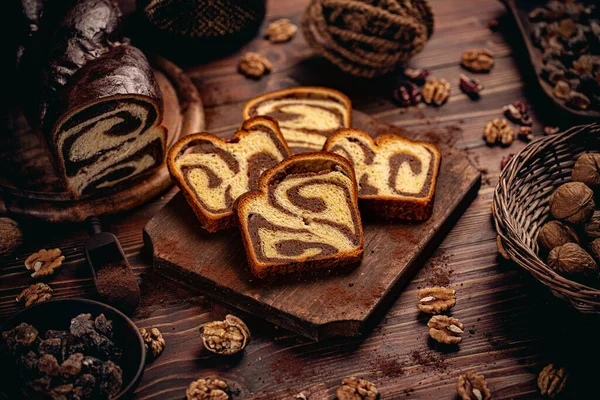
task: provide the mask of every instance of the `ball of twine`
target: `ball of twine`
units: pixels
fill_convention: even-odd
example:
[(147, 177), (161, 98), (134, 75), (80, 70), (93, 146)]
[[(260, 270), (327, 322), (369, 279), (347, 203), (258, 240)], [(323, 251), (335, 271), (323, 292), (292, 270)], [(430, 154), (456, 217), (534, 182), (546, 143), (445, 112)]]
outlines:
[(370, 78), (390, 72), (406, 62), (414, 55), (422, 50), (433, 31), (434, 26), (433, 15), (427, 0), (311, 0), (302, 20), (302, 29), (306, 39), (313, 49), (343, 70), (355, 76)]

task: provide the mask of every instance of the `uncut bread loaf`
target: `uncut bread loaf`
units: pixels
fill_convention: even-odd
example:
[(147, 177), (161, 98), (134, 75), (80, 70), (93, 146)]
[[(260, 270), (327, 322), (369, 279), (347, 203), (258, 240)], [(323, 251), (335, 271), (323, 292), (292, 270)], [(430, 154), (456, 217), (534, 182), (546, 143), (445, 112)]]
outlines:
[(260, 115), (270, 116), (276, 119), (279, 123), (282, 133), (293, 153), (298, 153), (312, 151), (320, 151), (327, 138), (340, 129), (351, 127), (352, 111), (351, 102), (344, 94), (336, 90), (320, 87), (297, 87), (289, 89), (281, 90), (262, 95), (248, 101), (243, 108), (243, 115), (244, 119)]
[(226, 141), (208, 133), (199, 133), (188, 136), (177, 142), (171, 149), (168, 156), (168, 167), (173, 179), (179, 187), (205, 229), (212, 233), (236, 224), (233, 212), (233, 204), (240, 195), (258, 188), (258, 178), (262, 172), (274, 166), (291, 154), (275, 120), (268, 117), (256, 117), (245, 121), (241, 128), (230, 140)]
[(345, 129), (339, 131), (328, 139), (323, 150), (341, 155), (351, 162), (356, 172), (359, 197), (363, 211), (387, 218), (398, 218), (410, 220), (427, 220), (432, 214), (437, 177), (441, 160), (441, 155), (438, 149), (432, 144), (420, 142), (413, 142), (397, 135), (389, 134), (379, 136), (375, 140), (365, 132), (355, 129)]
[(309, 273), (319, 269), (334, 268), (356, 263), (363, 259), (364, 241), (360, 215), (358, 210), (356, 180), (352, 166), (343, 158), (335, 154), (320, 152), (295, 155), (263, 173), (259, 179), (258, 190), (242, 195), (236, 204), (236, 211), (249, 266), (253, 274), (259, 278), (303, 272)]
[(54, 156), (56, 167), (68, 190), (77, 198), (113, 188), (128, 180), (160, 166), (164, 162), (166, 135), (166, 129), (162, 124), (162, 96), (149, 62), (140, 50), (128, 44), (122, 35), (122, 15), (117, 3), (112, 0), (68, 0), (69, 6), (60, 17), (49, 11), (52, 1), (43, 2), (46, 8), (41, 14), (39, 39), (26, 48), (20, 64), (20, 76), (30, 80), (28, 98), (23, 101), (29, 122), (40, 131)]

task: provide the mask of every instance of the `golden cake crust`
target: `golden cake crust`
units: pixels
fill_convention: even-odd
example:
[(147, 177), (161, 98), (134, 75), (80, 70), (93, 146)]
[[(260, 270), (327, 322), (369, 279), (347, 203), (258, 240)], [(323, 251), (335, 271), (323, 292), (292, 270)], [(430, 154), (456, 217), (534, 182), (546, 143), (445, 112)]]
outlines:
[[(426, 220), (432, 215), (435, 191), (441, 160), (441, 154), (435, 145), (425, 142), (415, 142), (394, 134), (383, 134), (374, 139), (365, 132), (357, 129), (342, 129), (328, 139), (324, 146), (323, 151), (334, 152), (341, 139), (352, 137), (361, 139), (368, 144), (370, 150), (375, 153), (383, 147), (393, 148), (396, 143), (406, 145), (423, 148), (430, 152), (432, 158), (428, 172), (427, 182), (429, 186), (424, 194), (410, 196), (391, 194), (374, 194), (360, 193), (361, 189), (359, 185), (359, 197), (361, 209), (367, 213), (386, 218), (395, 218), (411, 220)], [(356, 178), (360, 180), (361, 176)]]
[[(362, 260), (364, 249), (364, 239), (360, 214), (358, 210), (358, 196), (355, 176), (353, 168), (347, 160), (336, 154), (321, 152), (293, 155), (262, 174), (259, 180), (258, 190), (241, 195), (235, 204), (235, 208), (250, 269), (255, 276), (262, 278), (306, 272), (311, 273), (319, 270), (337, 268), (358, 263)], [(339, 172), (351, 182), (351, 190), (347, 199), (354, 227), (355, 243), (352, 247), (332, 254), (316, 257), (300, 256), (283, 260), (262, 260), (256, 250), (247, 220), (252, 216), (249, 211), (253, 204), (267, 198), (270, 205), (275, 202), (270, 196), (275, 187), (288, 177), (303, 176), (314, 174), (318, 179), (321, 173)], [(305, 218), (314, 218), (308, 211)], [(313, 221), (320, 221), (316, 217)]]
[(245, 121), (237, 132), (228, 140), (221, 139), (209, 133), (198, 133), (187, 136), (183, 138), (173, 145), (168, 154), (167, 159), (168, 168), (172, 178), (180, 189), (202, 225), (208, 232), (215, 232), (236, 225), (236, 220), (232, 206), (227, 210), (220, 212), (210, 212), (202, 205), (194, 192), (193, 188), (189, 185), (178, 163), (179, 158), (189, 149), (201, 142), (207, 142), (219, 144), (230, 144), (237, 143), (245, 138), (250, 138), (257, 129), (264, 128), (269, 130), (274, 136), (278, 142), (277, 144), (281, 151), (283, 158), (289, 157), (291, 152), (280, 131), (277, 122), (273, 119), (269, 117), (255, 117)]
[[(350, 99), (344, 94), (336, 90), (324, 87), (310, 86), (303, 86), (275, 91), (261, 95), (251, 99), (245, 103), (242, 113), (244, 120), (257, 115), (253, 109), (266, 102), (279, 99), (292, 98), (295, 96), (302, 98), (312, 97), (317, 98), (321, 97), (325, 99), (329, 97), (339, 104), (343, 106), (345, 110), (341, 127), (337, 127), (335, 130), (342, 128), (350, 128), (352, 123), (352, 105)], [(295, 142), (286, 135), (285, 123), (280, 122), (282, 132), (290, 147), (294, 153), (305, 152), (317, 152), (321, 150), (322, 145), (325, 141), (332, 133), (327, 132), (317, 133), (318, 137), (313, 138), (319, 142), (309, 143)]]

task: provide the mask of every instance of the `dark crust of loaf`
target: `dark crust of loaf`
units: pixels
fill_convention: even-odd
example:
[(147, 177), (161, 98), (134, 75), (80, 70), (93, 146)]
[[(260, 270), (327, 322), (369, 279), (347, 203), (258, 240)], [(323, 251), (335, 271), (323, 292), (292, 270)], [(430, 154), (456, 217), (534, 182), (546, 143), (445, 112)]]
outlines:
[[(316, 152), (293, 155), (262, 174), (259, 181), (259, 190), (244, 194), (234, 203), (239, 226), (250, 269), (255, 276), (262, 279), (271, 277), (301, 273), (313, 274), (316, 270), (337, 269), (358, 263), (362, 260), (364, 251), (364, 236), (358, 208), (358, 201), (357, 186), (353, 167), (346, 159), (336, 154), (323, 152)], [(357, 220), (357, 227), (359, 232), (360, 242), (356, 249), (344, 252), (339, 252), (335, 255), (309, 261), (300, 260), (283, 264), (267, 263), (262, 263), (257, 259), (254, 247), (251, 241), (246, 221), (242, 221), (241, 210), (251, 199), (267, 196), (269, 187), (272, 183), (282, 179), (287, 175), (310, 172), (318, 172), (321, 165), (326, 165), (334, 162), (352, 182), (353, 189), (351, 201)]]
[(359, 195), (359, 201), (362, 209), (365, 213), (385, 218), (399, 219), (420, 221), (429, 219), (432, 214), (438, 173), (441, 162), (441, 154), (435, 145), (425, 142), (415, 142), (394, 134), (383, 134), (374, 139), (365, 132), (355, 129), (345, 129), (339, 131), (328, 139), (323, 148), (324, 151), (330, 151), (332, 144), (338, 137), (342, 137), (348, 135), (361, 136), (370, 143), (375, 150), (383, 142), (394, 142), (401, 141), (416, 145), (425, 146), (432, 154), (434, 159), (433, 161), (431, 183), (427, 196), (416, 198), (413, 197), (401, 198), (382, 195)]
[(334, 98), (342, 104), (346, 105), (347, 113), (346, 119), (344, 122), (346, 127), (350, 127), (352, 122), (352, 107), (350, 99), (345, 94), (333, 89), (323, 87), (301, 86), (302, 87), (297, 87), (270, 92), (251, 99), (245, 103), (242, 113), (244, 119), (252, 118), (251, 110), (254, 106), (270, 99), (290, 97), (296, 95), (305, 96), (310, 94), (328, 96)]
[(255, 117), (245, 121), (237, 132), (228, 140), (223, 140), (209, 133), (197, 133), (184, 137), (172, 146), (167, 157), (167, 165), (172, 178), (181, 191), (197, 217), (204, 229), (212, 233), (237, 225), (237, 219), (233, 210), (228, 212), (223, 213), (218, 216), (207, 213), (203, 207), (199, 204), (193, 191), (188, 185), (183, 174), (176, 164), (177, 159), (184, 154), (187, 149), (194, 146), (199, 141), (209, 141), (217, 143), (230, 143), (238, 141), (242, 138), (248, 136), (254, 127), (262, 125), (267, 125), (272, 132), (276, 135), (286, 153), (286, 157), (290, 156), (291, 152), (279, 129), (278, 123), (273, 119), (269, 117)]

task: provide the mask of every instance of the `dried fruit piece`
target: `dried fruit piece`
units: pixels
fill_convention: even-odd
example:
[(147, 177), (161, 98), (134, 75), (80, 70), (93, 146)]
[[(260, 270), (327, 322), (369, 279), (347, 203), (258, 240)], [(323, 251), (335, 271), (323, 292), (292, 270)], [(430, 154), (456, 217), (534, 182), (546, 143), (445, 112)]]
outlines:
[(559, 132), (559, 127), (547, 126), (545, 126), (544, 129), (544, 134), (547, 135), (553, 135)]
[(438, 314), (448, 310), (456, 304), (455, 290), (448, 288), (435, 286), (435, 287), (426, 288), (418, 290), (418, 296), (419, 302), (417, 306), (422, 312), (433, 314)]
[(427, 79), (422, 91), (422, 95), (423, 99), (426, 104), (434, 104), (440, 106), (445, 103), (448, 99), (450, 95), (451, 91), (451, 86), (449, 82), (442, 78), (438, 80), (434, 76)]
[(600, 153), (585, 153), (577, 159), (572, 171), (572, 181), (581, 182), (587, 185), (588, 187), (593, 188), (600, 186)]
[(219, 379), (209, 379), (211, 378), (203, 379), (201, 378), (191, 383), (186, 391), (186, 396), (187, 400), (230, 400), (229, 389), (227, 383)]
[(515, 155), (514, 153), (511, 153), (507, 155), (509, 156), (504, 156), (502, 157), (500, 167), (502, 171), (505, 168)]
[(336, 391), (336, 396), (338, 400), (375, 400), (379, 398), (379, 393), (376, 387), (372, 382), (354, 377), (347, 377), (342, 380), (342, 384)]
[(273, 43), (281, 43), (289, 41), (297, 33), (298, 27), (294, 24), (287, 18), (283, 18), (272, 22), (269, 25), (266, 34), (267, 38)]
[(215, 321), (204, 324), (200, 326), (200, 332), (203, 343), (206, 349), (217, 354), (228, 355), (234, 354), (244, 349), (250, 337), (250, 331), (242, 320), (232, 315), (227, 315), (224, 321)]
[(66, 377), (71, 376), (77, 376), (82, 370), (83, 365), (84, 355), (80, 353), (74, 353), (69, 356), (69, 358), (64, 361), (61, 365), (61, 374)]
[(507, 146), (511, 144), (514, 140), (515, 133), (514, 130), (508, 123), (505, 119), (495, 119), (485, 125), (484, 132), (484, 137), (486, 141), (489, 145), (494, 145), (498, 143)]
[(463, 400), (487, 400), (491, 399), (491, 392), (489, 389), (484, 375), (478, 375), (475, 371), (471, 370), (462, 375), (459, 376), (457, 383), (457, 392), (459, 397)]
[(117, 365), (113, 362), (109, 360), (103, 363), (100, 368), (99, 375), (99, 390), (105, 397), (110, 399), (116, 396), (120, 391), (123, 384), (123, 376), (122, 369)]
[(553, 90), (554, 95), (558, 98), (563, 99), (568, 99), (570, 98), (571, 88), (569, 84), (564, 80), (560, 80), (558, 81), (557, 81)]
[(238, 70), (247, 77), (255, 79), (258, 79), (272, 70), (272, 64), (264, 57), (257, 53), (251, 52), (247, 52), (240, 60), (238, 66)]
[(588, 108), (591, 103), (590, 99), (588, 97), (581, 93), (576, 91), (571, 91), (570, 96), (566, 104), (570, 106), (570, 107), (578, 109), (585, 110)]
[(484, 88), (482, 84), (479, 80), (469, 77), (461, 73), (459, 80), (459, 85), (462, 91), (470, 97), (474, 99), (479, 97), (479, 94)]
[(526, 104), (520, 101), (518, 101), (503, 107), (503, 109), (505, 116), (514, 122), (524, 126), (531, 126), (533, 122), (531, 118), (528, 113), (528, 108)]
[(565, 388), (568, 378), (568, 374), (564, 368), (558, 368), (553, 364), (549, 364), (539, 374), (537, 381), (538, 387), (542, 395), (551, 398), (556, 397)]
[(61, 369), (55, 356), (48, 354), (44, 354), (39, 358), (38, 363), (38, 370), (43, 373), (50, 376), (57, 376), (61, 373)]
[(464, 326), (458, 319), (442, 315), (435, 315), (428, 321), (429, 333), (430, 337), (441, 343), (448, 344), (458, 344), (463, 339), (459, 336), (464, 332)]
[(393, 97), (394, 101), (400, 106), (405, 107), (415, 105), (420, 102), (422, 97), (419, 88), (414, 83), (410, 82), (402, 82), (398, 88), (394, 90)]
[(158, 328), (151, 328), (149, 331), (144, 328), (140, 328), (140, 333), (142, 336), (147, 352), (150, 351), (151, 356), (154, 358), (158, 357), (163, 351), (166, 345), (166, 342)]
[(5, 255), (13, 253), (23, 242), (23, 234), (18, 223), (12, 219), (3, 216), (0, 220), (0, 255)]
[(295, 399), (298, 400), (308, 400), (308, 398), (305, 394), (301, 392), (296, 395), (295, 394)]
[(421, 69), (405, 68), (404, 71), (404, 75), (409, 79), (419, 84), (423, 84), (428, 76), (430, 75), (431, 71), (427, 69)]
[(463, 53), (461, 62), (462, 66), (473, 72), (489, 72), (494, 65), (494, 54), (490, 50), (483, 48), (485, 49), (474, 49), (468, 50)]
[(594, 195), (593, 191), (583, 183), (579, 182), (568, 182), (556, 189), (549, 200), (550, 210), (554, 218), (564, 220), (573, 224), (579, 224), (587, 222), (592, 216), (595, 210)]
[(528, 15), (530, 21), (534, 22), (547, 20), (549, 16), (549, 14), (548, 10), (542, 7), (538, 7), (538, 8), (533, 9)]
[(49, 250), (42, 249), (37, 252), (32, 254), (24, 262), (26, 269), (35, 271), (30, 275), (35, 278), (38, 277), (48, 276), (54, 273), (55, 269), (60, 267), (65, 257), (61, 255), (61, 250), (57, 248)]
[(533, 141), (534, 137), (534, 136), (532, 128), (528, 126), (521, 126), (518, 131), (517, 136), (520, 140), (527, 142)]
[(567, 243), (580, 243), (579, 239), (575, 230), (568, 225), (558, 221), (550, 221), (542, 226), (538, 232), (537, 241), (538, 245), (544, 250), (549, 251), (556, 247), (561, 246)]
[(8, 350), (14, 354), (19, 351), (30, 346), (35, 342), (38, 337), (38, 332), (36, 328), (26, 323), (22, 323), (10, 330), (2, 333), (2, 339)]
[(575, 243), (567, 243), (561, 246), (556, 247), (550, 251), (547, 262), (549, 267), (553, 270), (563, 275), (577, 277), (598, 277), (598, 269), (595, 261), (585, 250)]
[(47, 301), (51, 299), (53, 295), (53, 291), (51, 287), (46, 284), (42, 283), (37, 283), (32, 285), (25, 289), (17, 296), (16, 301), (20, 302), (24, 301), (25, 308), (29, 306)]

